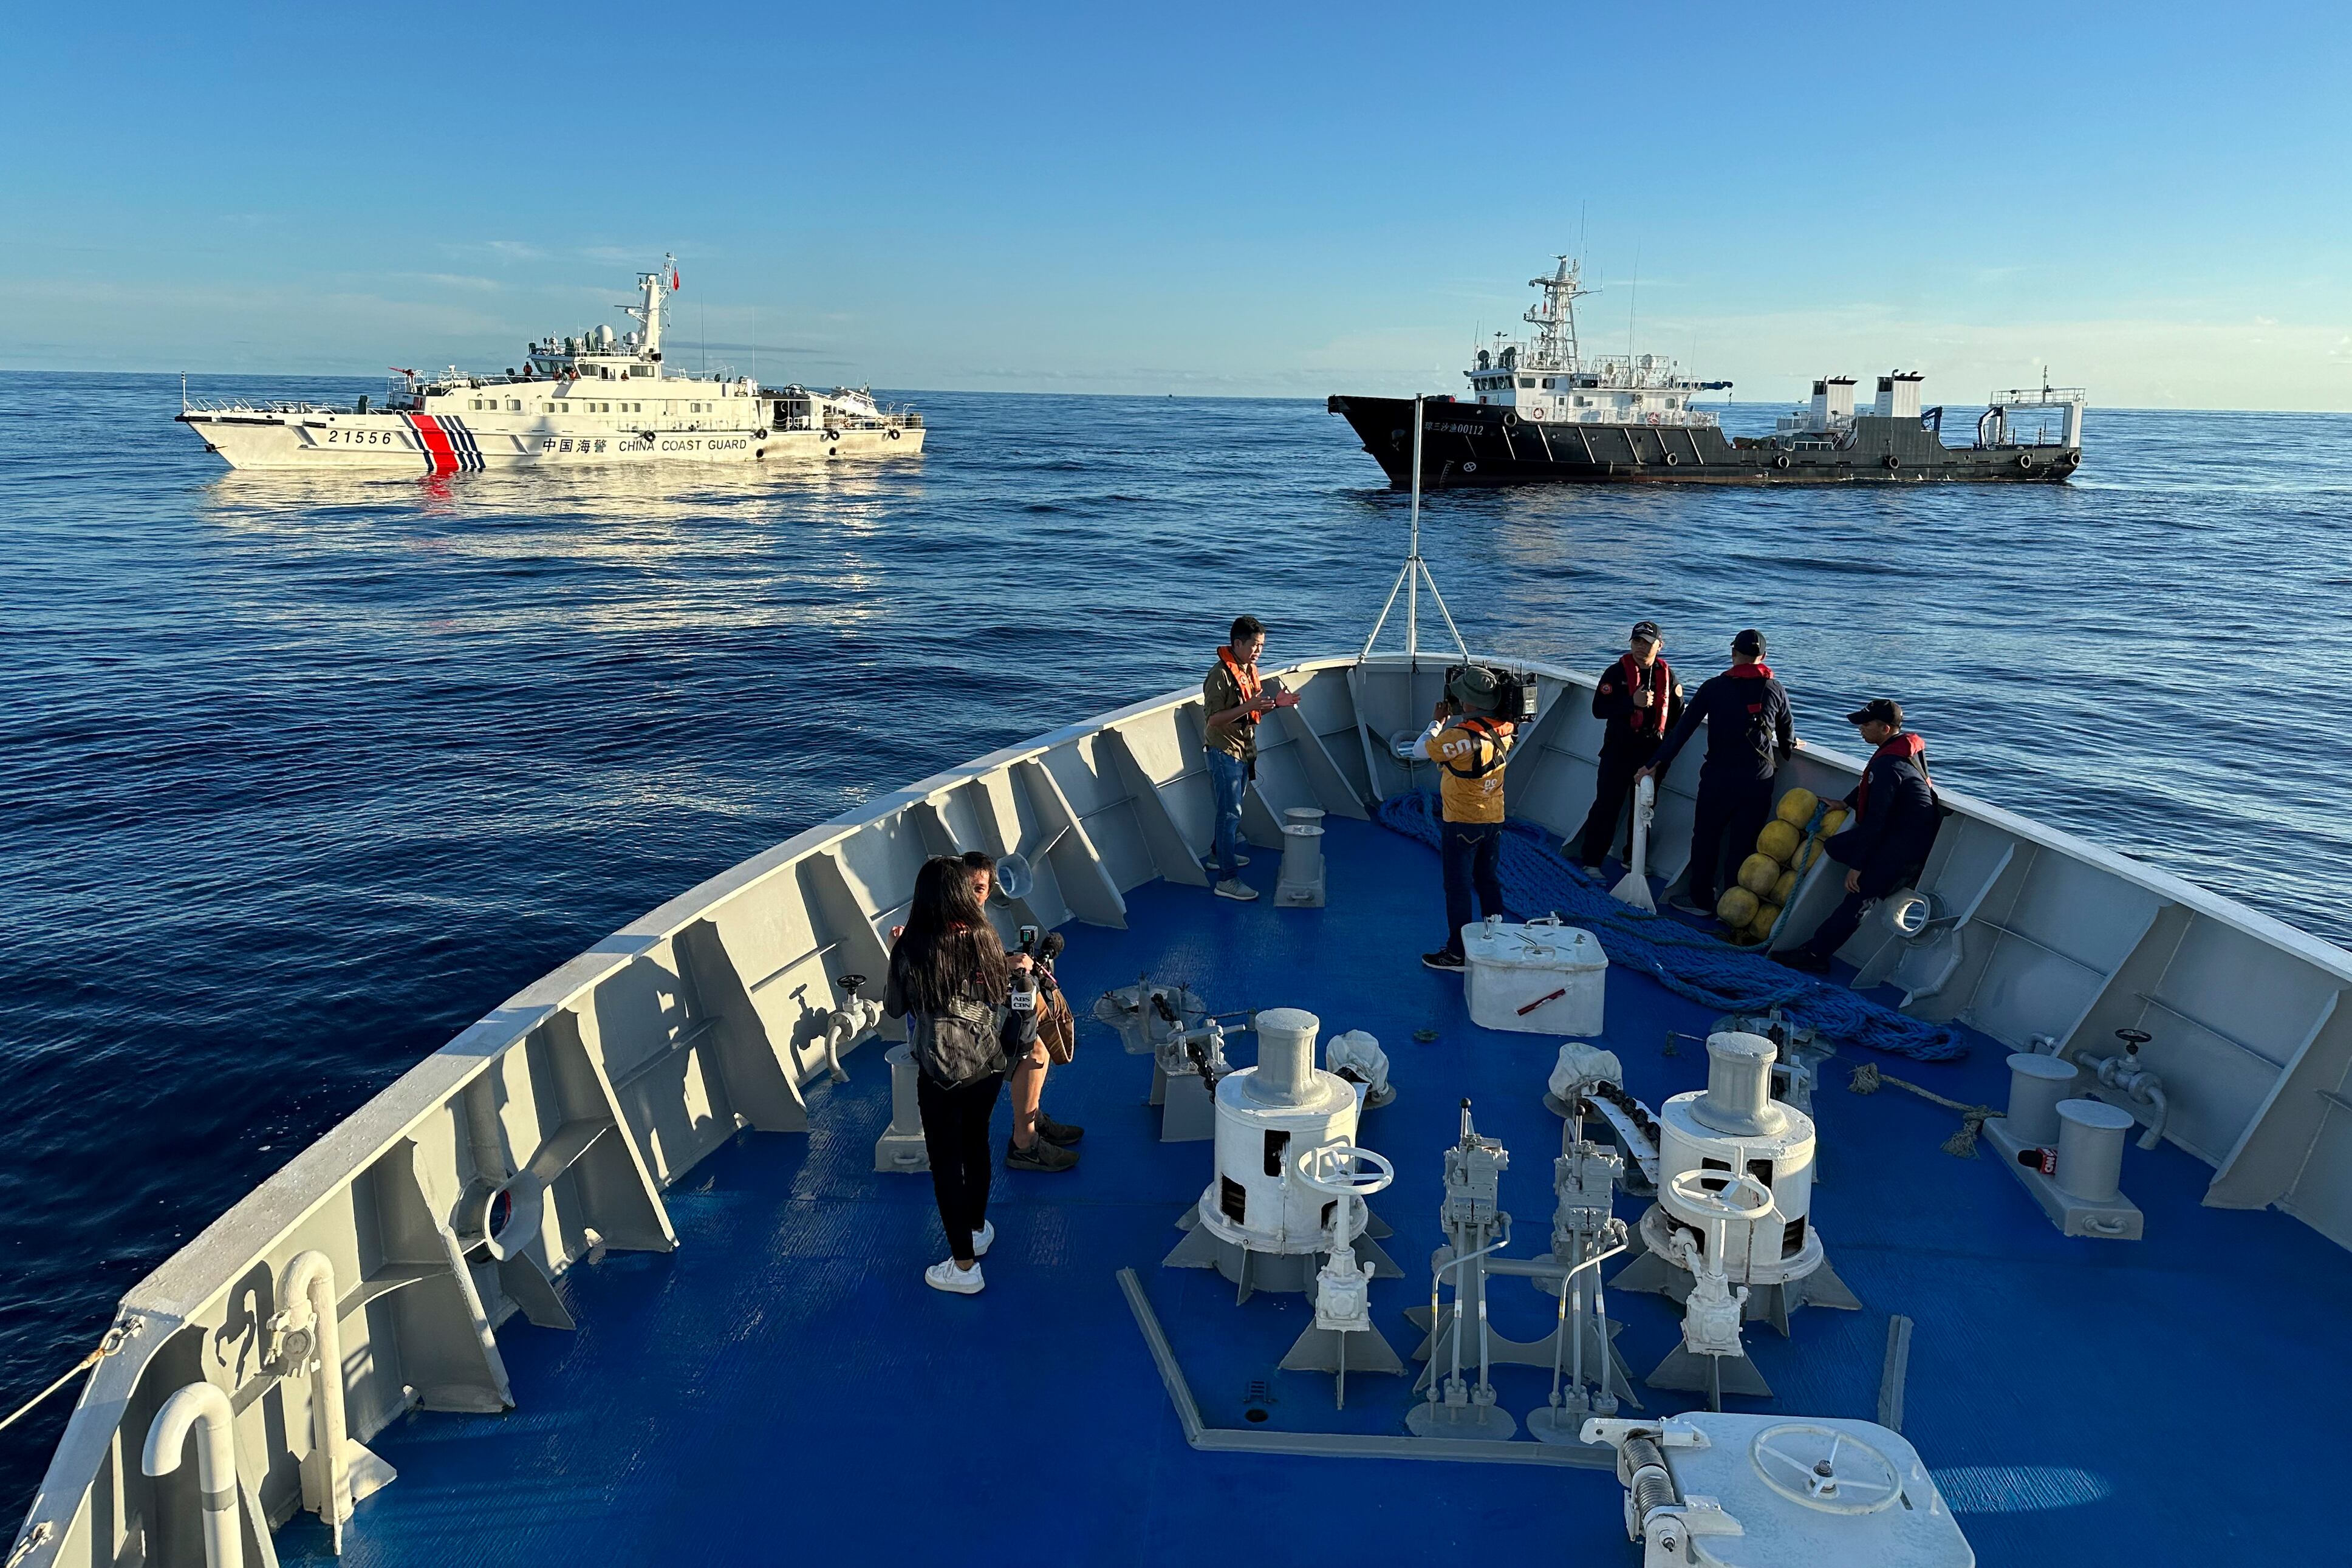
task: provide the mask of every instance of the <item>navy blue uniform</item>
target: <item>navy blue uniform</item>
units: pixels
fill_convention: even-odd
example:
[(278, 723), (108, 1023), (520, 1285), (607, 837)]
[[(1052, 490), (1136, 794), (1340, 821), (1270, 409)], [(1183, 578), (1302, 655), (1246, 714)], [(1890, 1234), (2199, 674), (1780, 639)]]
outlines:
[[(1580, 836), (1580, 860), (1589, 869), (1599, 869), (1610, 850), (1638, 771), (1652, 760), (1666, 731), (1680, 716), (1685, 706), (1683, 687), (1662, 657), (1647, 671), (1627, 654), (1604, 670), (1597, 680), (1591, 707), (1594, 716), (1606, 723), (1599, 758), (1594, 801)], [(1637, 682), (1650, 689), (1654, 701), (1648, 707), (1637, 706), (1633, 699)]]
[(1704, 683), (1649, 762), (1662, 777), (1702, 723), (1707, 729), (1707, 747), (1700, 776), (1685, 895), (1693, 903), (1710, 909), (1726, 880), (1727, 845), (1731, 867), (1754, 851), (1757, 837), (1772, 812), (1771, 784), (1779, 765), (1794, 751), (1793, 717), (1786, 693), (1766, 664), (1738, 665)]
[(1815, 959), (1828, 959), (1853, 936), (1868, 905), (1912, 880), (1927, 857), (1941, 822), (1941, 813), (1924, 764), (1925, 740), (1906, 730), (1893, 737), (1872, 756), (1860, 786), (1845, 800), (1855, 814), (1852, 826), (1826, 841), (1829, 858), (1859, 873), (1859, 884), (1817, 928), (1801, 951)]

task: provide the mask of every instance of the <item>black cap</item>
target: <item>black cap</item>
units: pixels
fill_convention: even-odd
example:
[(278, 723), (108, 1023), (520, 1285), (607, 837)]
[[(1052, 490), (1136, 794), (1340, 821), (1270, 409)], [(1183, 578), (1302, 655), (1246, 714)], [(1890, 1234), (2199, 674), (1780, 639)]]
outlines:
[(1846, 716), (1846, 722), (1857, 726), (1869, 722), (1882, 723), (1899, 728), (1904, 722), (1904, 713), (1900, 704), (1893, 700), (1881, 698), (1869, 700), (1859, 709)]
[(1643, 620), (1635, 623), (1632, 629), (1631, 636), (1633, 640), (1658, 643), (1662, 638), (1659, 627), (1654, 621)]
[(1762, 632), (1751, 628), (1743, 630), (1736, 634), (1731, 645), (1734, 653), (1751, 657), (1760, 658), (1766, 653), (1766, 641)]

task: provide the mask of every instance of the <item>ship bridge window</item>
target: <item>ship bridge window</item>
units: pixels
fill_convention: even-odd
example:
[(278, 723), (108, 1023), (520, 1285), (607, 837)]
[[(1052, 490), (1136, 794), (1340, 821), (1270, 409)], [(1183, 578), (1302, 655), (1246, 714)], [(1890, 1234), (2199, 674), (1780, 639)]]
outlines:
[(1520, 388), (1528, 390), (1535, 390), (1537, 383), (1536, 379), (1531, 377), (1519, 378), (1518, 384)]

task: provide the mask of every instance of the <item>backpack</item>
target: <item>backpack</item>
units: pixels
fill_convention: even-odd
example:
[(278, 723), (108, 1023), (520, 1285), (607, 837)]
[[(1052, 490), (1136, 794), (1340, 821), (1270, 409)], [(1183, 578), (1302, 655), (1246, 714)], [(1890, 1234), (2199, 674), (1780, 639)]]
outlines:
[(908, 1019), (908, 1040), (916, 1059), (927, 1076), (940, 1088), (955, 1089), (978, 1082), (1007, 1066), (1002, 1045), (1003, 1011), (965, 998), (957, 998), (940, 1012), (910, 1012)]

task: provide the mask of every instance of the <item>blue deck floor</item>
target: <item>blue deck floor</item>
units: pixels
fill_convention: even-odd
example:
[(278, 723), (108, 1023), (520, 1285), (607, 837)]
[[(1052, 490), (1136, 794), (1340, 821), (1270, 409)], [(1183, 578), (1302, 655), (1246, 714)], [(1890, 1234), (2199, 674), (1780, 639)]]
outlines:
[[(889, 1095), (880, 1049), (856, 1052), (848, 1084), (814, 1089), (808, 1137), (745, 1134), (667, 1195), (682, 1245), (673, 1256), (613, 1255), (565, 1280), (577, 1333), (510, 1322), (499, 1334), (519, 1406), (506, 1416), (412, 1416), (374, 1441), (401, 1479), (358, 1511), (342, 1561), (354, 1565), (903, 1560), (936, 1551), (975, 1562), (1168, 1563), (1227, 1560), (1261, 1516), (1277, 1539), (1345, 1498), (1344, 1551), (1360, 1563), (1424, 1563), (1467, 1545), (1499, 1562), (1636, 1563), (1607, 1472), (1199, 1453), (1188, 1448), (1113, 1274), (1138, 1269), (1211, 1425), (1237, 1426), (1252, 1383), (1272, 1386), (1271, 1426), (1401, 1433), (1409, 1380), (1356, 1376), (1338, 1414), (1328, 1377), (1275, 1369), (1308, 1313), (1299, 1297), (1260, 1294), (1241, 1307), (1214, 1273), (1160, 1270), (1179, 1214), (1208, 1180), (1208, 1145), (1160, 1145), (1148, 1063), (1087, 1022), (1077, 1061), (1053, 1077), (1048, 1109), (1089, 1129), (1075, 1174), (998, 1176), (987, 1292), (966, 1300), (929, 1291), (919, 1271), (943, 1253), (927, 1179), (871, 1173)], [(2199, 1208), (2208, 1170), (2176, 1149), (2126, 1153), (2125, 1188), (2149, 1214), (2141, 1243), (2063, 1239), (1999, 1163), (1941, 1154), (1953, 1116), (1906, 1095), (1848, 1093), (1852, 1048), (1830, 1065), (1816, 1105), (1823, 1142), (1816, 1222), (1863, 1312), (1801, 1312), (1790, 1341), (1751, 1324), (1748, 1342), (1777, 1399), (1731, 1406), (1872, 1417), (1889, 1313), (1916, 1319), (1906, 1424), (1984, 1563), (2236, 1563), (2295, 1553), (2294, 1513), (2245, 1503), (2242, 1466), (2216, 1474), (2216, 1429), (2260, 1430), (2262, 1490), (2273, 1498), (2329, 1497), (2352, 1448), (2328, 1415), (2352, 1402), (2336, 1323), (2352, 1291), (2352, 1258), (2285, 1217)], [(1538, 1102), (1558, 1041), (1472, 1027), (1455, 978), (1422, 969), (1415, 956), (1438, 937), (1434, 854), (1374, 826), (1331, 827), (1328, 909), (1284, 912), (1157, 883), (1130, 894), (1129, 931), (1072, 927), (1063, 977), (1079, 1005), (1140, 973), (1193, 983), (1217, 1009), (1302, 1005), (1336, 1030), (1370, 1029), (1391, 1055), (1399, 1100), (1367, 1116), (1361, 1140), (1396, 1159), (1400, 1185), (1377, 1203), (1409, 1278), (1374, 1287), (1390, 1343), (1408, 1355), (1417, 1340), (1400, 1314), (1427, 1293), (1440, 1176), (1462, 1096), (1513, 1154), (1503, 1198), (1522, 1224), (1515, 1255), (1545, 1249), (1559, 1124)], [(1625, 973), (1611, 975), (1606, 1040), (1649, 1102), (1702, 1084), (1703, 1049), (1662, 1050), (1668, 1030), (1703, 1031), (1707, 1012)], [(2004, 1051), (1981, 1038), (1969, 1061), (1937, 1068), (1872, 1055), (1885, 1069), (1959, 1099), (2000, 1103)], [(1677, 1339), (1668, 1303), (1620, 1291), (1610, 1298), (1637, 1380)], [(1531, 1341), (1548, 1326), (1549, 1301), (1522, 1281), (1496, 1282), (1496, 1327)], [(1518, 1416), (1544, 1403), (1548, 1374), (1497, 1368), (1504, 1406)], [(325, 1555), (308, 1517), (279, 1536), (285, 1561)], [(1651, 1411), (1687, 1408), (1688, 1397), (1639, 1388)], [(1271, 855), (1247, 873), (1271, 890)]]

